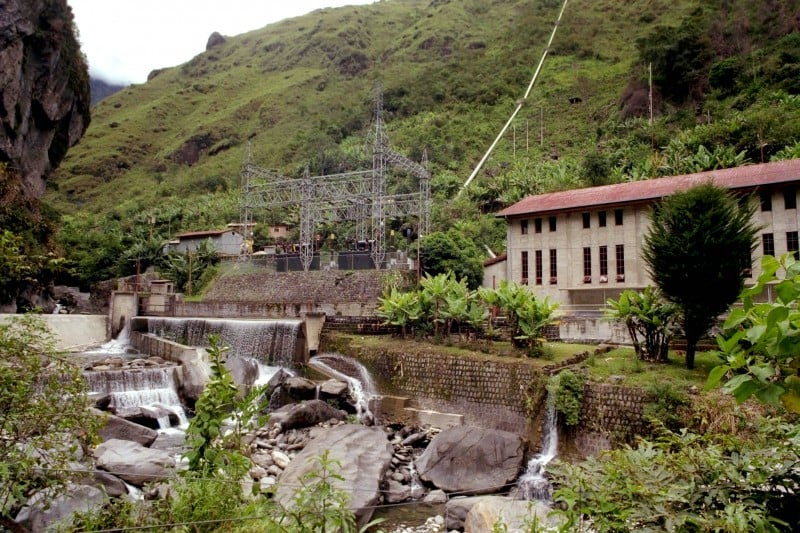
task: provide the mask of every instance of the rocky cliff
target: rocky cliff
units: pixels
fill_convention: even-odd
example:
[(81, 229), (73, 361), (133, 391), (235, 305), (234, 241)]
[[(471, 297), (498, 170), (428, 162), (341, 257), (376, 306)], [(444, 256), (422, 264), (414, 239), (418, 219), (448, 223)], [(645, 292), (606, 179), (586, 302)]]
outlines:
[(7, 209), (10, 201), (28, 204), (42, 196), (46, 177), (62, 160), (68, 148), (79, 140), (89, 124), (90, 94), (88, 70), (75, 33), (72, 11), (65, 0), (0, 0), (0, 126), (0, 162), (5, 164), (2, 171), (3, 208)]

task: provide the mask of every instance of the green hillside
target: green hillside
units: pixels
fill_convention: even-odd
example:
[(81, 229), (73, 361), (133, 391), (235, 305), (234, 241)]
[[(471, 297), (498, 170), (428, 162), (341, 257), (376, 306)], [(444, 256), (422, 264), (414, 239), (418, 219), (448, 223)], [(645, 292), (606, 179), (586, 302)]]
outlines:
[[(382, 83), (388, 134), (395, 149), (417, 160), (428, 151), (436, 200), (435, 229), (444, 229), (458, 219), (477, 221), (479, 234), (494, 248), (502, 248), (502, 232), (480, 216), (532, 192), (660, 175), (704, 167), (725, 166), (799, 155), (796, 143), (800, 138), (800, 9), (798, 1), (712, 0), (575, 0), (569, 3), (539, 80), (522, 112), (466, 196), (448, 203), (493, 140), (529, 84), (562, 2), (553, 0), (385, 0), (371, 5), (326, 9), (237, 36), (177, 67), (154, 72), (147, 83), (130, 87), (101, 101), (94, 109), (91, 127), (52, 181), (45, 201), (64, 215), (62, 242), (76, 269), (95, 269), (95, 276), (113, 273), (112, 258), (87, 257), (97, 248), (111, 249), (110, 256), (184, 230), (218, 226), (238, 219), (239, 172), (249, 141), (256, 163), (289, 176), (299, 176), (307, 165), (313, 174), (336, 173), (362, 166), (364, 140), (372, 117), (374, 84)], [(650, 126), (646, 104), (648, 64), (652, 66), (655, 92), (655, 123)], [(268, 215), (291, 219), (291, 212)]]

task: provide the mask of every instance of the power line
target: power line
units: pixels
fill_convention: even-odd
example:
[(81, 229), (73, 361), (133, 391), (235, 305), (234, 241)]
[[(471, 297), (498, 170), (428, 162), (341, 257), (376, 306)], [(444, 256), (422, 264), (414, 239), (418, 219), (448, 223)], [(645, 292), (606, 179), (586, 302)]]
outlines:
[(567, 4), (569, 0), (564, 0), (547, 44), (544, 50), (539, 63), (527, 88), (522, 99), (518, 100), (517, 106), (485, 154), (479, 162), (469, 177), (462, 186), (459, 193), (465, 189), (476, 176), (490, 155), (509, 127), (527, 99), (537, 79), (554, 38)]

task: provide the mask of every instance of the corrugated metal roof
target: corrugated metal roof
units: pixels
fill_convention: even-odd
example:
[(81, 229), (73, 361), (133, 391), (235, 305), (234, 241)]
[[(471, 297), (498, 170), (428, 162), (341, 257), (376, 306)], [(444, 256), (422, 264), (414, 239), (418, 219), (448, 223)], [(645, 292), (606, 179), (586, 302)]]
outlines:
[(229, 229), (224, 230), (208, 230), (188, 232), (182, 233), (175, 236), (179, 239), (184, 239), (200, 237), (209, 237), (222, 235), (223, 234), (234, 230)]
[(734, 190), (741, 189), (753, 189), (764, 185), (800, 181), (800, 158), (786, 161), (745, 166), (678, 176), (658, 178), (648, 180), (557, 192), (527, 197), (497, 213), (497, 217), (512, 217), (526, 215), (567, 211), (606, 206), (611, 207), (652, 201), (709, 181), (719, 186)]

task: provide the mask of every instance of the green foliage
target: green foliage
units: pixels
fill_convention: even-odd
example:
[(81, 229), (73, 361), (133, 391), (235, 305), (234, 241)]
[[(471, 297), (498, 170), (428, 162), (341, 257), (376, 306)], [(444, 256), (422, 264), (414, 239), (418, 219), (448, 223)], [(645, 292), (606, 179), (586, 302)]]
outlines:
[(502, 279), (497, 289), (479, 288), (478, 293), (481, 300), (485, 302), (487, 306), (499, 309), (505, 314), (515, 346), (526, 347), (530, 355), (538, 355), (544, 340), (543, 333), (545, 328), (555, 322), (555, 314), (558, 304), (550, 302), (547, 297), (539, 299), (525, 286)]
[(627, 328), (633, 344), (636, 355), (642, 360), (666, 363), (668, 359), (668, 353), (669, 343), (673, 332), (677, 309), (675, 305), (662, 299), (659, 289), (648, 286), (641, 292), (630, 290), (623, 291), (617, 300), (609, 299), (604, 313), (606, 318), (624, 322)]
[(6, 525), (32, 493), (46, 490), (52, 498), (63, 489), (68, 481), (76, 477), (70, 466), (80, 446), (85, 452), (95, 439), (99, 418), (88, 415), (89, 402), (86, 393), (86, 385), (79, 368), (60, 356), (55, 349), (52, 335), (44, 323), (33, 315), (25, 315), (0, 324), (0, 458), (0, 526)]
[(435, 277), (439, 274), (453, 273), (456, 279), (464, 279), (470, 289), (475, 289), (481, 285), (483, 269), (483, 259), (484, 255), (473, 242), (468, 240), (460, 233), (453, 230), (445, 232), (434, 232), (422, 238), (420, 245), (420, 252), (421, 268), (427, 275)]
[[(189, 471), (206, 475), (213, 475), (219, 469), (226, 466), (222, 471), (233, 469), (232, 480), (243, 474), (237, 470), (248, 461), (241, 455), (242, 449), (241, 437), (243, 429), (259, 421), (257, 412), (259, 407), (255, 401), (263, 392), (263, 388), (254, 387), (248, 395), (239, 399), (239, 391), (231, 374), (223, 365), (223, 356), (228, 347), (219, 347), (217, 335), (210, 335), (208, 353), (212, 373), (211, 379), (204, 389), (195, 406), (196, 414), (191, 420), (185, 437), (189, 448), (185, 455), (189, 462)], [(229, 418), (233, 424), (232, 431), (223, 434), (223, 424)]]
[(645, 417), (655, 425), (665, 427), (671, 431), (678, 431), (685, 427), (684, 420), (682, 416), (681, 409), (687, 407), (690, 403), (689, 399), (686, 393), (668, 383), (660, 382), (653, 382), (645, 388), (655, 400), (646, 404), (644, 410)]
[(403, 292), (392, 286), (390, 293), (379, 298), (379, 305), (376, 311), (377, 315), (383, 318), (387, 324), (400, 327), (402, 336), (406, 336), (408, 326), (416, 323), (420, 318), (422, 312), (419, 300), (419, 294), (415, 291)]
[(653, 211), (649, 230), (645, 236), (642, 253), (651, 277), (666, 299), (679, 307), (681, 328), (687, 340), (686, 360), (687, 368), (693, 368), (696, 346), (701, 337), (706, 334), (715, 321), (737, 298), (743, 286), (744, 270), (751, 267), (748, 262), (755, 244), (756, 228), (751, 219), (755, 206), (753, 202), (740, 202), (724, 190), (709, 183), (674, 194), (664, 199)]
[(174, 281), (177, 289), (183, 291), (189, 296), (202, 291), (204, 284), (210, 281), (216, 273), (213, 267), (220, 262), (212, 243), (209, 239), (200, 244), (196, 250), (183, 253), (171, 252), (162, 260), (161, 269), (163, 276)]
[(667, 433), (657, 441), (641, 441), (636, 448), (624, 447), (575, 464), (557, 461), (547, 467), (557, 487), (553, 498), (562, 508), (567, 528), (577, 528), (584, 519), (590, 521), (594, 530), (613, 532), (646, 531), (791, 531), (800, 518), (793, 498), (787, 497), (786, 488), (799, 486), (800, 474), (797, 468), (800, 439), (797, 427), (765, 419), (757, 435), (749, 440), (711, 434), (699, 435), (688, 432)]
[[(789, 253), (778, 260), (771, 256), (763, 256), (760, 276), (754, 285), (743, 290), (741, 294), (743, 306), (732, 309), (716, 339), (720, 355), (725, 363), (714, 368), (708, 376), (707, 387), (712, 387), (724, 380), (723, 390), (734, 395), (739, 404), (752, 396), (767, 404), (780, 405), (795, 413), (800, 413), (800, 360), (797, 355), (800, 351), (800, 311), (796, 308), (800, 294), (800, 263)], [(775, 298), (771, 301), (756, 301), (768, 285)]]
[(467, 287), (465, 280), (456, 280), (453, 273), (444, 273), (433, 276), (426, 274), (420, 281), (420, 290), (403, 292), (392, 286), (390, 292), (379, 299), (378, 315), (384, 318), (387, 324), (401, 327), (401, 334), (405, 337), (408, 327), (419, 327), (420, 331), (429, 330), (429, 326), (433, 326), (432, 332), (434, 336), (449, 335), (455, 331), (460, 331), (463, 325), (476, 330), (481, 330), (487, 311), (478, 300), (476, 291), (470, 291)]
[(7, 303), (13, 300), (16, 296), (22, 282), (27, 279), (31, 272), (31, 267), (26, 260), (25, 256), (21, 253), (22, 245), (22, 239), (18, 236), (7, 230), (3, 230), (0, 234), (0, 303)]
[(562, 371), (551, 378), (547, 385), (547, 389), (554, 404), (555, 409), (561, 416), (565, 424), (570, 427), (575, 426), (579, 423), (581, 410), (585, 377), (574, 373), (568, 369)]
[(667, 100), (676, 103), (683, 103), (692, 96), (697, 99), (707, 76), (707, 68), (713, 57), (713, 53), (705, 36), (704, 22), (697, 16), (687, 17), (678, 27), (656, 27), (650, 35), (637, 41), (640, 64), (652, 64), (653, 81)]

